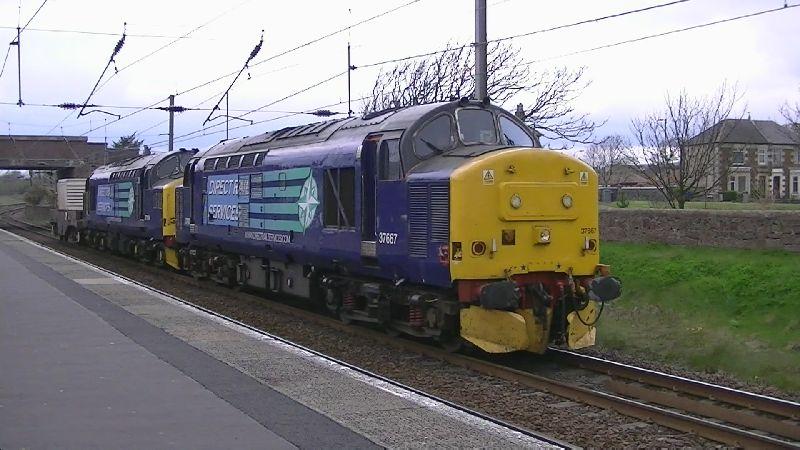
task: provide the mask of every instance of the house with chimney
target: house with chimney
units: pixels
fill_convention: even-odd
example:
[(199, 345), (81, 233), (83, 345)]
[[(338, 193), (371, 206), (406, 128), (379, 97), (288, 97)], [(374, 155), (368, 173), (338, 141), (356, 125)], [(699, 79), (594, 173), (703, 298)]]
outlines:
[(717, 187), (715, 197), (721, 198), (724, 191), (734, 191), (740, 194), (746, 199), (767, 199), (783, 201), (792, 200), (800, 200), (800, 136), (788, 126), (784, 126), (770, 120), (753, 120), (749, 119), (725, 119), (694, 137), (690, 140), (697, 145), (708, 145), (709, 140), (713, 141), (716, 158), (715, 175), (709, 174), (708, 180), (723, 178), (724, 185)]

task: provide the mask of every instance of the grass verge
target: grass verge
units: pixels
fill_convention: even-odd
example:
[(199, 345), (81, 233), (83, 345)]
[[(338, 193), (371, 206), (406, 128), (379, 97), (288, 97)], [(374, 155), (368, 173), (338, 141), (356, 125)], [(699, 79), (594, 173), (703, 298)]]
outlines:
[[(800, 203), (784, 203), (762, 202), (749, 202), (745, 203), (739, 202), (686, 202), (685, 209), (733, 210), (772, 210), (795, 211), (800, 211)], [(654, 201), (630, 200), (627, 208), (642, 209), (671, 209), (669, 205), (666, 201)], [(615, 202), (609, 203), (601, 203), (601, 206), (608, 208), (619, 208)]]
[(24, 203), (24, 196), (21, 194), (8, 194), (4, 195), (0, 195), (0, 206), (12, 205), (13, 204)]
[(620, 299), (607, 306), (598, 335), (598, 346), (602, 349), (613, 349), (645, 358), (680, 364), (696, 370), (725, 372), (744, 381), (768, 384), (790, 392), (800, 392), (800, 285), (797, 281), (800, 273), (800, 255), (786, 252), (724, 249), (650, 244), (605, 243), (602, 249), (603, 263), (611, 264), (613, 273), (623, 281), (624, 293)]

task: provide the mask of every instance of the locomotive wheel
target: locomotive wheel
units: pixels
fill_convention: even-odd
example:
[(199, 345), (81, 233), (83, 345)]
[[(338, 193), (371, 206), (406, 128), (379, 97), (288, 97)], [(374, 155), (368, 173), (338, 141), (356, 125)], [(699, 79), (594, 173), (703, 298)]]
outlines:
[(398, 337), (401, 333), (401, 332), (389, 324), (385, 324), (383, 329), (386, 334), (391, 337)]
[(76, 230), (74, 228), (70, 227), (67, 231), (66, 233), (65, 240), (69, 243), (73, 244), (77, 244), (81, 241), (80, 237), (80, 233)]
[(339, 311), (339, 318), (341, 322), (347, 325), (351, 324), (353, 321), (345, 310), (341, 309)]
[(324, 304), (327, 311), (331, 316), (338, 317), (341, 303), (338, 293), (333, 289), (329, 288), (325, 290), (324, 299)]
[(157, 266), (165, 266), (165, 249), (160, 245), (156, 247), (155, 252), (155, 257), (153, 263)]

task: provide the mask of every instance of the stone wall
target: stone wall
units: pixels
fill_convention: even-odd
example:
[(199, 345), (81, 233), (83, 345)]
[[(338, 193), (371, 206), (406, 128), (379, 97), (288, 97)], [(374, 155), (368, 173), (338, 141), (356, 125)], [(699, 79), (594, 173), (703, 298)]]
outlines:
[(732, 211), (686, 210), (630, 209), (615, 209), (600, 210), (600, 225), (601, 239), (608, 241), (647, 243), (659, 243), (751, 249), (781, 249), (789, 251), (800, 252), (800, 212), (790, 211)]

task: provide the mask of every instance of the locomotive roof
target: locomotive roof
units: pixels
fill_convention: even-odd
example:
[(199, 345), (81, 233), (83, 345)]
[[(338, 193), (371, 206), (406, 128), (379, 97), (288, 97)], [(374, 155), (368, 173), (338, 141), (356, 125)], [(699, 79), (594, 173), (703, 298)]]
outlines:
[(177, 151), (161, 153), (153, 153), (149, 155), (142, 155), (104, 165), (99, 167), (94, 170), (91, 176), (92, 179), (110, 178), (111, 174), (119, 172), (132, 171), (145, 168), (156, 164), (167, 157), (183, 151), (191, 151), (182, 149)]
[[(342, 138), (354, 138), (360, 141), (370, 133), (393, 131), (402, 131), (421, 121), (442, 111), (452, 111), (464, 105), (458, 101), (426, 104), (369, 113), (362, 116), (316, 122), (298, 126), (288, 127), (258, 135), (219, 143), (203, 153), (202, 158), (207, 158), (253, 151), (276, 150), (281, 148), (292, 147)], [(491, 105), (480, 105), (487, 109), (502, 109)], [(471, 106), (478, 105), (470, 101)]]

